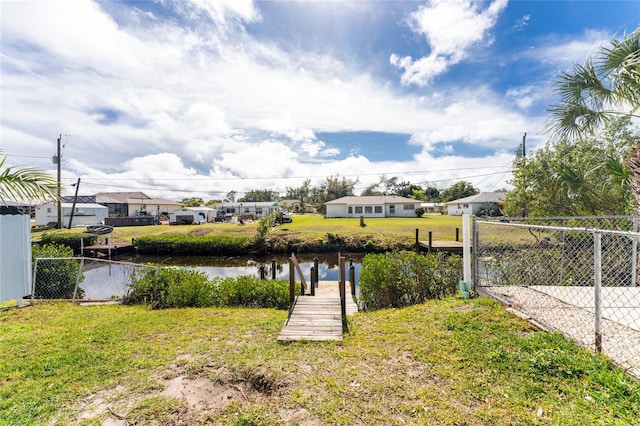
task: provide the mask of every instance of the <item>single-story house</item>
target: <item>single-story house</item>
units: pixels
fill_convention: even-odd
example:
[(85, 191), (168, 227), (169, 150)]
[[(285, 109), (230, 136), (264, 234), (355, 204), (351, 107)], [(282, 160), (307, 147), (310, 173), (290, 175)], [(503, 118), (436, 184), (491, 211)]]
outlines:
[(258, 219), (269, 214), (279, 212), (278, 202), (273, 201), (268, 202), (224, 202), (215, 206), (226, 218), (235, 217), (254, 218)]
[(291, 212), (298, 213), (315, 213), (316, 209), (311, 204), (304, 202), (304, 208), (300, 200), (292, 199), (286, 199), (284, 200), (280, 200), (278, 203), (280, 206)]
[(464, 214), (476, 214), (480, 209), (489, 207), (496, 204), (500, 206), (502, 205), (506, 197), (506, 193), (502, 192), (481, 192), (481, 193), (471, 196), (447, 202), (447, 210), (449, 215), (456, 216), (460, 216)]
[(329, 218), (340, 217), (366, 217), (370, 218), (379, 217), (416, 217), (416, 209), (421, 207), (421, 203), (417, 200), (398, 196), (347, 196), (334, 200), (325, 203), (326, 210), (325, 217)]
[[(93, 203), (76, 203), (73, 216), (72, 226), (81, 226), (102, 223), (108, 215), (108, 208), (102, 205)], [(35, 220), (37, 226), (43, 226), (52, 223), (57, 223), (58, 219), (58, 209), (57, 204), (51, 203), (47, 203), (36, 207)], [(71, 216), (71, 212), (73, 207), (73, 203), (62, 203), (62, 213), (63, 227), (67, 227)]]
[(182, 204), (177, 202), (160, 198), (152, 198), (142, 192), (113, 192), (109, 193), (99, 193), (95, 195), (95, 202), (107, 206), (109, 210), (109, 217), (125, 217), (148, 216), (158, 216), (162, 215), (166, 216), (182, 208)]

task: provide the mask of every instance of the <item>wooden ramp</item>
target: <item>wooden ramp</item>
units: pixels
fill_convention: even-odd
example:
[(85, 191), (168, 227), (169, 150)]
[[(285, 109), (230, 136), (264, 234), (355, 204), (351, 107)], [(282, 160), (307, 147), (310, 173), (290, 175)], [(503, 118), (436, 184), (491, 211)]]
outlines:
[[(321, 281), (318, 286), (316, 296), (297, 296), (289, 315), (278, 337), (278, 341), (294, 341), (298, 340), (317, 341), (343, 341), (343, 329), (340, 300), (337, 282), (327, 281)], [(346, 290), (346, 307), (347, 315), (357, 312), (358, 308), (351, 295), (348, 284)]]

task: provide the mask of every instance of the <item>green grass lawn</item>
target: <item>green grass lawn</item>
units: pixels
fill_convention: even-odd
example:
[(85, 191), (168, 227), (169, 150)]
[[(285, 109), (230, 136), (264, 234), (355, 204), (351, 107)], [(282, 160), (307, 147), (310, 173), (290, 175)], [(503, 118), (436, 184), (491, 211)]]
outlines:
[[(428, 232), (433, 231), (433, 240), (455, 240), (456, 228), (460, 228), (460, 238), (462, 238), (462, 220), (461, 216), (433, 215), (425, 215), (420, 218), (365, 218), (365, 227), (361, 227), (359, 218), (325, 218), (321, 215), (315, 214), (293, 215), (293, 221), (277, 227), (271, 231), (272, 235), (279, 236), (294, 234), (302, 238), (316, 239), (323, 237), (328, 233), (344, 236), (361, 235), (374, 235), (381, 238), (415, 241), (415, 229), (419, 230), (420, 240), (428, 241)], [(130, 242), (135, 238), (146, 235), (169, 234), (222, 235), (252, 237), (256, 234), (257, 222), (249, 222), (244, 225), (222, 223), (195, 225), (115, 227), (112, 236), (114, 243)], [(80, 227), (69, 230), (48, 230), (47, 233), (71, 233), (84, 232), (85, 228)], [(41, 237), (43, 232), (33, 233), (33, 239), (37, 242)]]
[(292, 223), (284, 224), (276, 232), (285, 232), (304, 233), (319, 237), (329, 233), (341, 235), (348, 234), (384, 234), (415, 239), (415, 230), (419, 229), (420, 240), (428, 240), (428, 231), (432, 231), (434, 240), (455, 240), (455, 229), (459, 227), (461, 236), (462, 220), (461, 216), (433, 215), (425, 215), (419, 218), (364, 218), (365, 227), (360, 227), (360, 218), (325, 218), (321, 215), (294, 215)]
[(359, 313), (349, 318), (350, 331), (342, 344), (301, 342), (281, 344), (275, 340), (288, 312), (264, 309), (179, 309), (152, 311), (143, 307), (115, 305), (85, 306), (63, 303), (45, 303), (25, 308), (0, 311), (0, 425), (74, 424), (97, 425), (108, 419), (136, 424), (309, 425), (339, 424), (392, 425), (417, 424), (458, 425), (637, 425), (640, 418), (640, 384), (609, 363), (556, 334), (543, 332), (509, 313), (497, 303), (487, 299), (463, 300), (451, 298), (408, 308)]

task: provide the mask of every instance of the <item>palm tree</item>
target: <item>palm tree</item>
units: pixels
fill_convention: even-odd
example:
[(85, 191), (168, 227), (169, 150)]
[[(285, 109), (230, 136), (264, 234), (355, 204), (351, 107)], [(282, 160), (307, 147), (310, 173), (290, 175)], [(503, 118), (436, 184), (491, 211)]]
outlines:
[[(556, 82), (556, 90), (560, 97), (560, 103), (550, 107), (551, 118), (548, 124), (556, 137), (574, 138), (592, 134), (616, 117), (627, 115), (637, 118), (640, 105), (640, 28), (621, 40), (612, 39), (610, 47), (601, 47), (596, 54), (583, 65), (576, 64), (572, 72), (562, 72)], [(634, 196), (636, 213), (640, 213), (640, 140), (638, 140), (625, 162), (630, 172), (630, 183)]]
[(6, 156), (0, 159), (0, 202), (4, 202), (10, 199), (17, 201), (21, 200), (40, 199), (44, 199), (53, 200), (57, 199), (58, 182), (51, 176), (35, 168), (5, 167)]

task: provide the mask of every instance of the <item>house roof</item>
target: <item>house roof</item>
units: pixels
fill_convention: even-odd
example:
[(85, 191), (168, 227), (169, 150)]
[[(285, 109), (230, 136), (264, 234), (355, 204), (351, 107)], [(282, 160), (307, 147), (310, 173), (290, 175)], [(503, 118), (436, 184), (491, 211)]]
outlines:
[(128, 198), (126, 201), (127, 204), (142, 204), (150, 206), (155, 205), (177, 205), (182, 206), (182, 203), (170, 200), (159, 198), (149, 198), (145, 199), (135, 198)]
[(324, 203), (335, 205), (343, 204), (354, 205), (369, 205), (392, 204), (420, 203), (417, 200), (399, 196), (389, 195), (391, 196), (347, 196)]
[(462, 204), (460, 203), (469, 204), (499, 203), (506, 199), (506, 193), (502, 192), (481, 192), (481, 193), (467, 197), (447, 202), (446, 204)]
[[(127, 203), (130, 198), (150, 200), (152, 198), (141, 192), (105, 192), (96, 194), (96, 199), (98, 202), (113, 203)], [(104, 200), (110, 200), (108, 201), (102, 201)]]

